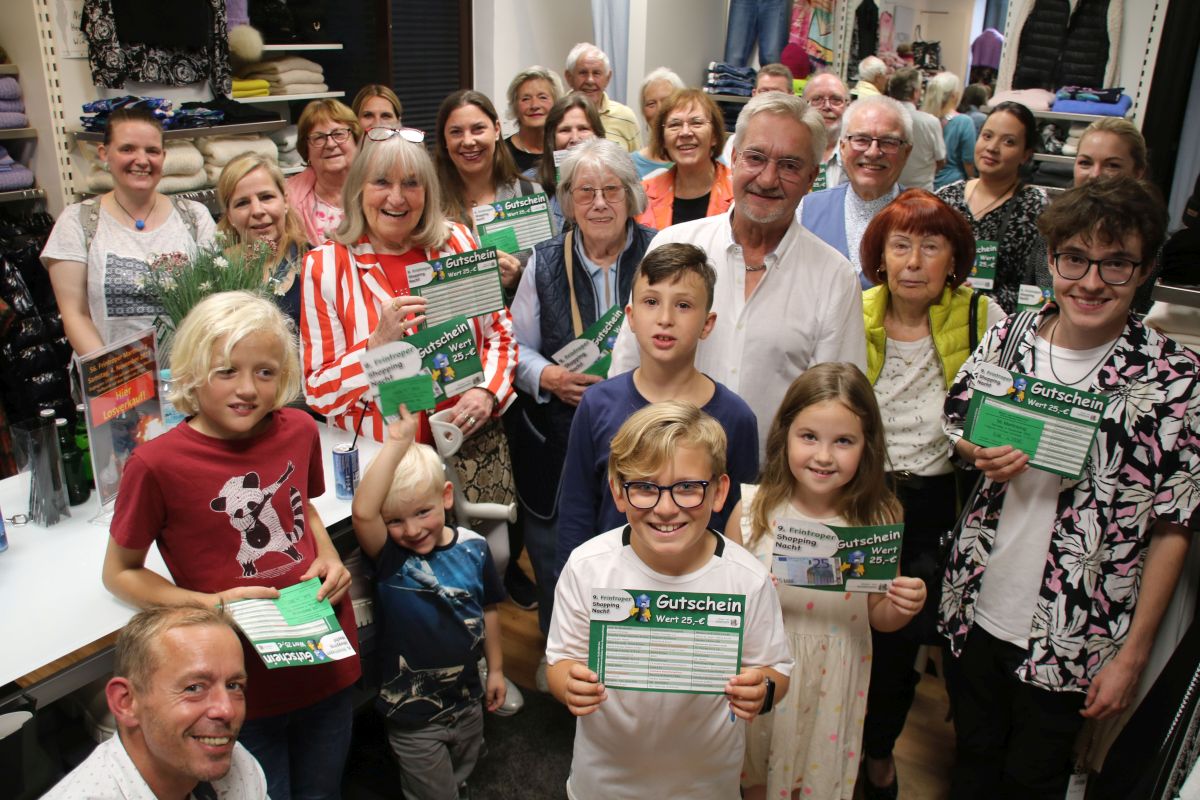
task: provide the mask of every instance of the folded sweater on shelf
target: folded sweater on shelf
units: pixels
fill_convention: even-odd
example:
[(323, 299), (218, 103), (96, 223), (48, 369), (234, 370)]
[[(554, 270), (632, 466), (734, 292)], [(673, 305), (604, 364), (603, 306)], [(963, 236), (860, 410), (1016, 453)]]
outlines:
[(164, 160), (162, 172), (164, 176), (187, 175), (193, 175), (201, 170), (204, 165), (204, 157), (192, 141), (186, 140), (167, 140), (164, 144)]
[(246, 135), (248, 136), (206, 137), (198, 140), (197, 145), (200, 151), (204, 154), (206, 165), (222, 167), (234, 158), (245, 153), (255, 153), (277, 161), (278, 153), (276, 145), (266, 137), (258, 135)]
[(280, 150), (278, 154), (278, 162), (281, 167), (293, 167), (303, 165), (303, 161), (296, 149)]
[(232, 80), (231, 86), (233, 93), (265, 89), (269, 89), (270, 85), (268, 81), (264, 79), (248, 79), (236, 79)]
[[(167, 194), (197, 190), (210, 185), (208, 175), (203, 168), (189, 175), (163, 175), (157, 187), (157, 191)], [(86, 192), (94, 194), (98, 194), (112, 190), (114, 185), (112, 175), (104, 169), (94, 166), (86, 178)]]
[(22, 98), (22, 94), (20, 86), (18, 82), (14, 77), (8, 76), (0, 77), (0, 100), (18, 100)]
[(301, 70), (289, 70), (278, 74), (272, 73), (250, 76), (266, 82), (272, 88), (277, 86), (304, 83), (324, 83), (325, 77), (321, 71)]
[(311, 84), (305, 83), (303, 84), (292, 84), (276, 87), (272, 87), (270, 94), (276, 96), (311, 94), (324, 93), (329, 91), (328, 85), (324, 83), (317, 83)]
[(277, 144), (281, 150), (294, 150), (296, 146), (298, 134), (298, 130), (297, 125), (293, 124), (278, 130), (273, 131), (268, 134), (269, 138)]
[(323, 74), (323, 67), (317, 63), (299, 56), (291, 55), (272, 59), (249, 64), (238, 71), (237, 78), (253, 75), (260, 78), (283, 73), (292, 70), (306, 70)]
[(34, 185), (34, 175), (29, 169), (18, 163), (13, 163), (0, 168), (0, 191), (12, 191), (30, 188)]
[(22, 99), (19, 98), (14, 100), (0, 100), (0, 112), (10, 112), (25, 113), (25, 105)]
[(6, 112), (0, 111), (0, 129), (8, 129), (29, 127), (27, 117), (24, 113), (16, 112)]
[(1052, 107), (1055, 112), (1086, 114), (1107, 116), (1124, 117), (1132, 106), (1132, 99), (1126, 95), (1122, 95), (1119, 101), (1115, 103), (1109, 103), (1075, 100), (1056, 99)]
[(271, 93), (269, 88), (257, 88), (259, 89), (243, 90), (233, 89), (231, 95), (234, 99), (257, 97), (263, 97), (270, 96)]
[(1054, 93), (1043, 89), (1025, 89), (1023, 90), (1013, 90), (997, 92), (989, 102), (989, 106), (994, 107), (1002, 102), (1009, 101), (1021, 103), (1034, 112), (1043, 111), (1049, 111), (1055, 97)]

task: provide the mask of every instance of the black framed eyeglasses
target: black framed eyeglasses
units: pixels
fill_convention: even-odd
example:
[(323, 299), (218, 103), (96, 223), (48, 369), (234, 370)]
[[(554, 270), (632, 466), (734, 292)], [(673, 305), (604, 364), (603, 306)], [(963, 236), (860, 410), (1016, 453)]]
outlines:
[(1135, 269), (1141, 266), (1144, 262), (1120, 258), (1090, 259), (1078, 253), (1056, 252), (1052, 256), (1055, 269), (1061, 278), (1068, 280), (1079, 280), (1084, 278), (1093, 265), (1097, 266), (1100, 279), (1108, 285), (1119, 286), (1127, 284), (1133, 277)]
[(635, 508), (642, 510), (650, 510), (656, 507), (664, 491), (668, 492), (676, 506), (682, 509), (689, 509), (697, 507), (703, 503), (710, 480), (684, 480), (665, 486), (645, 481), (627, 481), (622, 484), (626, 500)]
[(348, 141), (351, 136), (351, 132), (349, 128), (337, 128), (326, 133), (316, 133), (308, 135), (308, 141), (310, 145), (320, 148), (326, 145), (327, 140), (331, 140), (335, 143), (340, 145)]
[(378, 126), (366, 131), (367, 138), (373, 141), (380, 142), (388, 140), (397, 135), (409, 142), (415, 144), (420, 144), (424, 142), (426, 136), (425, 132), (418, 129), (405, 127), (396, 128), (392, 128), (384, 126)]
[(875, 137), (864, 134), (854, 134), (843, 137), (856, 152), (867, 152), (871, 147), (872, 143), (877, 143), (880, 151), (885, 154), (890, 155), (897, 154), (906, 142), (902, 139), (894, 137)]

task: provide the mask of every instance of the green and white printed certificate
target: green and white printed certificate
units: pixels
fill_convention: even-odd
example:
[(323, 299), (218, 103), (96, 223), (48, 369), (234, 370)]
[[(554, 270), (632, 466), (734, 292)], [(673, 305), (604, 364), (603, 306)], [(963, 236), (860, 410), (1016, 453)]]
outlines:
[(542, 192), (474, 207), (472, 213), (481, 243), (486, 247), (492, 247), (511, 254), (531, 247), (554, 236), (554, 228), (547, 195)]
[(585, 330), (579, 338), (572, 341), (551, 356), (552, 360), (569, 371), (606, 377), (611, 363), (612, 352), (624, 315), (623, 309), (617, 304)]
[(1031, 467), (1077, 480), (1082, 474), (1108, 400), (1105, 396), (1009, 371), (991, 364), (982, 364), (971, 380), (973, 394), (968, 406), (963, 436), (971, 442), (983, 447), (1010, 445), (1029, 456)]
[(854, 592), (886, 592), (898, 572), (903, 530), (903, 524), (874, 526), (840, 527), (802, 519), (778, 518), (774, 522), (775, 541), (771, 571), (781, 583), (815, 589)]
[(456, 316), (474, 317), (502, 310), (505, 306), (496, 248), (486, 247), (412, 265), (406, 269), (411, 294), (427, 298), (426, 326), (435, 326)]
[(987, 292), (991, 292), (994, 286), (999, 243), (992, 240), (977, 240), (975, 260), (969, 275), (970, 286), (975, 289)]
[(268, 669), (314, 665), (351, 657), (355, 653), (337, 619), (335, 610), (327, 599), (317, 602), (316, 597), (322, 582), (319, 576), (281, 590), (278, 599), (253, 599), (233, 601), (224, 606)]
[(738, 594), (711, 594), (630, 589), (594, 589), (591, 594), (589, 650), (589, 667), (606, 687), (643, 691), (702, 694), (722, 694), (729, 679), (740, 672), (745, 614), (745, 596)]

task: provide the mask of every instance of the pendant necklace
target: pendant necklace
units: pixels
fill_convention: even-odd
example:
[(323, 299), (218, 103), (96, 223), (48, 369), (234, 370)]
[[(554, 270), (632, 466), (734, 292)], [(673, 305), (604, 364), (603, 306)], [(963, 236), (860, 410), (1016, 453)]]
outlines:
[[(146, 226), (146, 218), (137, 218), (127, 210), (119, 200), (115, 192), (112, 195), (112, 199), (134, 224), (137, 231), (143, 231)], [(152, 216), (157, 206), (158, 195), (155, 194), (153, 205), (147, 217)]]
[(1058, 376), (1054, 366), (1053, 349), (1053, 339), (1058, 327), (1058, 319), (1055, 319), (1053, 328), (1051, 328), (1048, 340), (1049, 363), (1051, 374), (1058, 383), (1068, 386), (1074, 386), (1079, 384), (1089, 377), (1096, 368), (1104, 363), (1115, 348), (1120, 339), (1120, 335), (1116, 338), (1097, 362), (1093, 364), (1083, 376), (1077, 380), (1069, 383)]
[[(972, 213), (976, 220), (981, 220), (986, 214), (999, 205), (1016, 187), (1020, 183), (1019, 177), (1016, 181), (977, 214)], [(978, 179), (972, 189), (967, 199), (968, 208), (983, 179)]]

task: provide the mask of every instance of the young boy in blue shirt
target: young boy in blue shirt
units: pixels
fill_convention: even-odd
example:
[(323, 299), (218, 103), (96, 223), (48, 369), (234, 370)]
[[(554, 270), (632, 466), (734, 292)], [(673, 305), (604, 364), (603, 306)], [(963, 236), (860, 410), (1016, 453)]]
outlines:
[(572, 426), (561, 480), (557, 540), (556, 575), (560, 572), (572, 550), (590, 538), (625, 522), (608, 489), (607, 468), (611, 438), (631, 414), (650, 403), (673, 399), (691, 402), (716, 419), (725, 428), (728, 444), (727, 460), (731, 494), (721, 510), (714, 511), (711, 524), (718, 530), (724, 530), (729, 513), (740, 499), (740, 485), (758, 480), (758, 441), (756, 417), (744, 400), (694, 367), (698, 343), (709, 335), (717, 316), (712, 310), (716, 275), (702, 248), (684, 243), (669, 243), (647, 253), (635, 274), (626, 315), (640, 352), (640, 367), (590, 387), (579, 404)]
[[(478, 760), (483, 744), (482, 698), (485, 694), (488, 711), (495, 711), (506, 700), (497, 605), (505, 596), (484, 538), (470, 530), (445, 526), (445, 512), (453, 506), (453, 490), (438, 454), (426, 445), (414, 443), (417, 420), (401, 405), (401, 419), (389, 425), (383, 447), (365, 473), (352, 504), (354, 532), (364, 553), (375, 562), (377, 582), (378, 649), (381, 663), (381, 687), (376, 706), (388, 721), (388, 740), (400, 763), (402, 791), (406, 800), (455, 800)], [(487, 664), (486, 691), (477, 666), (481, 649)]]

